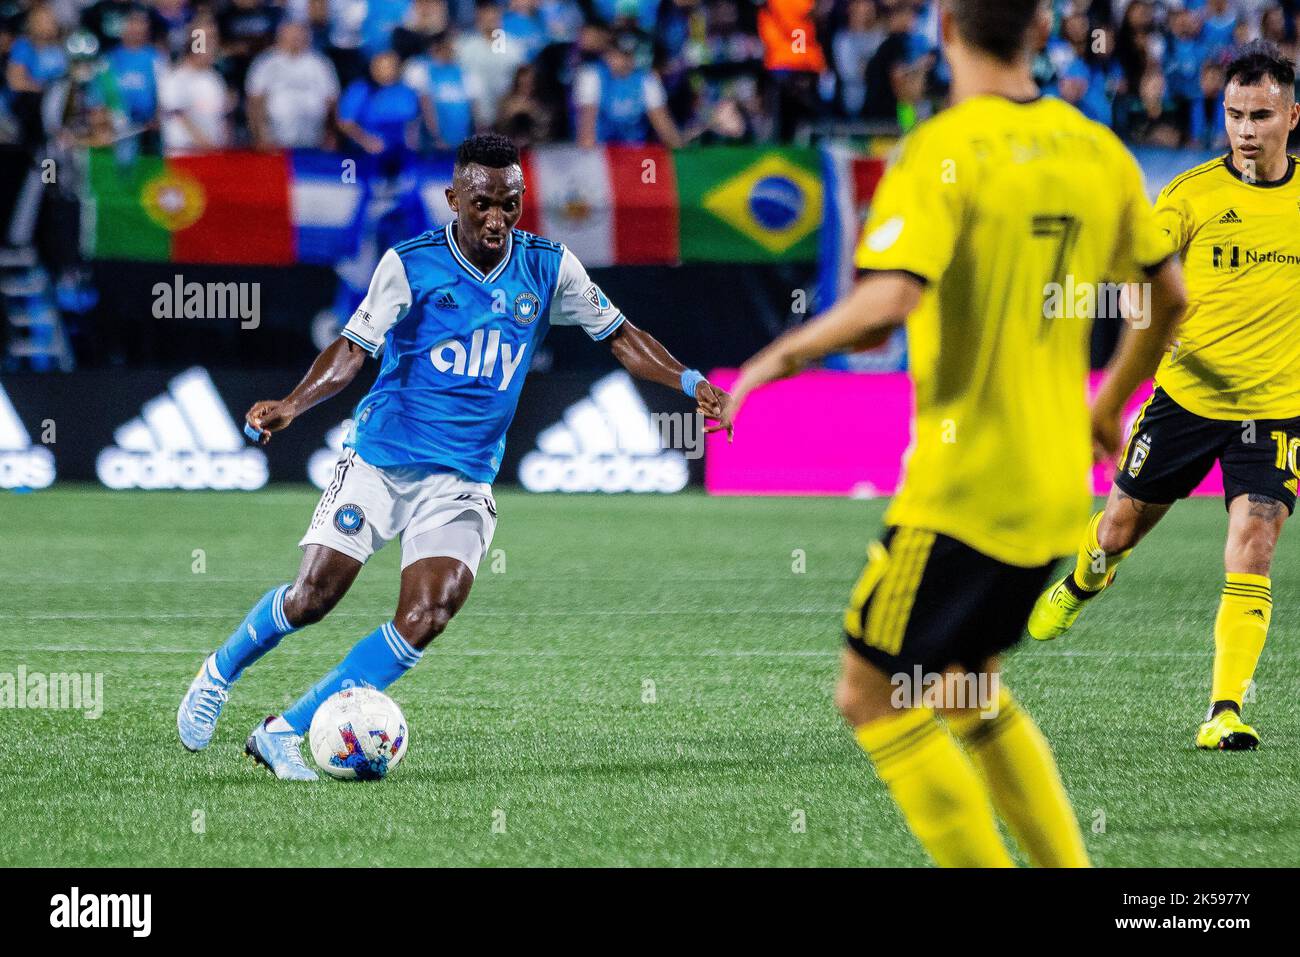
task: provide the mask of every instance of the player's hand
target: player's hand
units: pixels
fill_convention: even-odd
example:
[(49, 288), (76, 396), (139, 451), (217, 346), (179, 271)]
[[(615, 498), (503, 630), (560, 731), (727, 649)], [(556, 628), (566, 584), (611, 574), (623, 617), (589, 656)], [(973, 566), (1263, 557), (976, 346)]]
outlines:
[(272, 433), (283, 430), (292, 422), (296, 414), (292, 406), (284, 400), (266, 400), (255, 403), (246, 414), (246, 421), (250, 427), (259, 433), (258, 445), (265, 445), (269, 443)]
[(734, 430), (735, 419), (749, 393), (771, 382), (791, 376), (799, 371), (799, 365), (787, 357), (777, 348), (769, 346), (752, 358), (742, 366), (740, 376), (733, 386), (715, 426), (707, 428), (705, 432), (727, 431), (730, 438)]
[(1122, 444), (1122, 409), (1105, 402), (1099, 402), (1093, 405), (1091, 413), (1091, 428), (1095, 461), (1099, 462), (1116, 460), (1121, 452)]
[[(697, 412), (707, 419), (720, 420), (724, 414), (727, 403), (730, 397), (727, 392), (712, 385), (706, 381), (701, 381), (696, 388)], [(733, 439), (733, 427), (729, 424), (724, 426), (720, 424), (712, 427), (706, 426), (705, 434), (726, 429), (729, 442)]]

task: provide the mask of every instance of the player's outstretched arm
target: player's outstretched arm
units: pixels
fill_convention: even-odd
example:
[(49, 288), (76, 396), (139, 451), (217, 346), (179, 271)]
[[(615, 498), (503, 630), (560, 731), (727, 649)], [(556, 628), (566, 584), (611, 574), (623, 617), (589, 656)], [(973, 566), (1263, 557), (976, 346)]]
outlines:
[[(676, 390), (680, 388), (686, 367), (669, 353), (657, 339), (624, 319), (608, 340), (614, 357), (634, 376)], [(702, 379), (696, 386), (694, 396), (698, 405), (698, 411), (707, 418), (718, 419), (722, 412), (728, 394)]]
[(745, 363), (717, 428), (731, 428), (743, 402), (749, 393), (769, 383), (795, 374), (809, 364), (835, 352), (863, 350), (881, 345), (918, 305), (925, 287), (917, 277), (903, 272), (886, 272), (872, 275), (858, 284), (849, 296), (822, 315), (780, 337)]
[(246, 422), (259, 433), (259, 444), (264, 445), (269, 442), (272, 434), (285, 428), (301, 413), (339, 393), (351, 383), (364, 363), (367, 353), (353, 341), (340, 337), (318, 355), (308, 372), (290, 394), (281, 400), (265, 400), (254, 403), (246, 415)]
[(1124, 407), (1139, 387), (1154, 375), (1163, 356), (1170, 344), (1187, 305), (1187, 298), (1178, 257), (1170, 256), (1151, 277), (1151, 314), (1148, 321), (1137, 323), (1129, 322), (1107, 371), (1107, 376), (1094, 401), (1092, 412), (1092, 426), (1095, 451), (1098, 459), (1113, 459), (1118, 455), (1122, 442), (1122, 418)]

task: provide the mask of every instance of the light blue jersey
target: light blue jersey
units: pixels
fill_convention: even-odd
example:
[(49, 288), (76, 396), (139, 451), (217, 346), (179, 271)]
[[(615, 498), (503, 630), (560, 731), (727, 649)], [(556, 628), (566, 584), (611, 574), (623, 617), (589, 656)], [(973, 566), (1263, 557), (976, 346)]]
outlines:
[(383, 347), (382, 366), (374, 385), (356, 408), (354, 428), (346, 443), (376, 467), (415, 466), (458, 472), (474, 481), (492, 482), (500, 468), (506, 437), (530, 362), (552, 325), (581, 325), (595, 341), (609, 337), (624, 319), (589, 277), (579, 261), (562, 245), (520, 230), (511, 231), (502, 261), (485, 276), (457, 248), (453, 223), (394, 246), (380, 260), (365, 298), (341, 334), (375, 356)]

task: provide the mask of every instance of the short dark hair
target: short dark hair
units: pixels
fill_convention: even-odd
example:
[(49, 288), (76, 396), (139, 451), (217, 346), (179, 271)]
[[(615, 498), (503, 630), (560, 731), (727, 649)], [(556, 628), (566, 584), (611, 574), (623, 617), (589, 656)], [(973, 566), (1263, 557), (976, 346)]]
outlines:
[(1002, 62), (1011, 63), (1019, 58), (1027, 45), (1027, 34), (1037, 15), (1043, 0), (950, 0), (949, 8), (958, 32), (965, 41)]
[(458, 146), (455, 165), (457, 169), (473, 164), (495, 169), (500, 169), (519, 164), (520, 158), (518, 148), (509, 138), (497, 133), (481, 133), (470, 136)]
[(1296, 72), (1294, 63), (1273, 43), (1263, 40), (1257, 40), (1240, 48), (1226, 68), (1225, 77), (1225, 86), (1235, 78), (1240, 85), (1249, 86), (1257, 84), (1265, 77), (1270, 77), (1283, 87), (1294, 91)]

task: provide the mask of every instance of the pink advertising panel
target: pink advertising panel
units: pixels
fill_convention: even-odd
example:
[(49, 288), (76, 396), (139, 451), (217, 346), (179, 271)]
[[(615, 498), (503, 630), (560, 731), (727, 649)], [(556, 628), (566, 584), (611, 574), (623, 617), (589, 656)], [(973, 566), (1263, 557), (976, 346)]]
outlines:
[[(708, 436), (705, 461), (706, 487), (711, 495), (825, 495), (870, 497), (891, 495), (898, 485), (902, 457), (909, 443), (912, 402), (911, 382), (905, 373), (869, 374), (816, 370), (769, 386), (747, 398), (732, 445), (720, 433)], [(1194, 494), (1222, 495), (1222, 477), (1217, 465)], [(1094, 468), (1094, 489), (1099, 496), (1109, 493), (1111, 465)], [(708, 378), (720, 387), (728, 390), (737, 377), (736, 370), (714, 370)], [(1126, 411), (1126, 431), (1150, 392), (1150, 387), (1141, 389)], [(1096, 390), (1102, 375), (1094, 373), (1090, 387)]]

